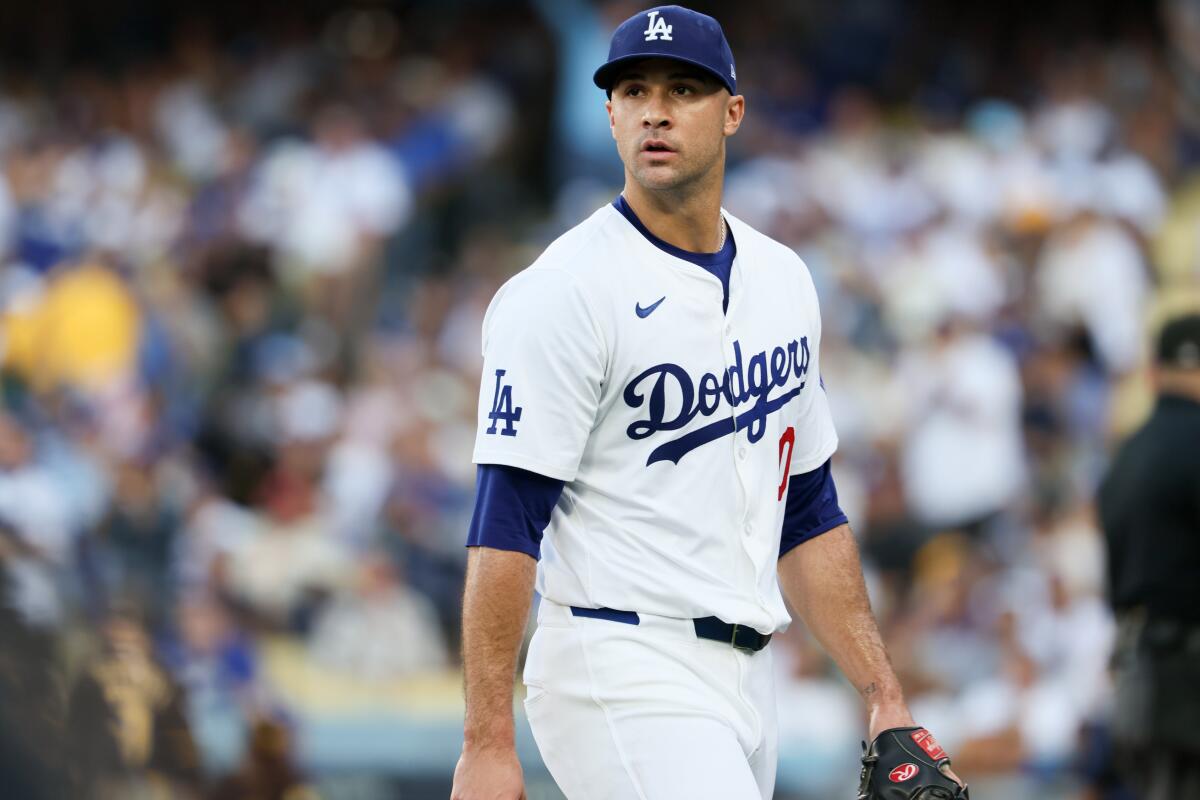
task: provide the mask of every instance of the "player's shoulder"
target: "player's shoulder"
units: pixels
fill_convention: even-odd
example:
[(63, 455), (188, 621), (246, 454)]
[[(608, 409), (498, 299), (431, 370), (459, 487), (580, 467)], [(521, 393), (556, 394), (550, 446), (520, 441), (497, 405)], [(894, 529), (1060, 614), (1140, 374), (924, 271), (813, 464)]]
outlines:
[(610, 205), (605, 205), (551, 242), (533, 262), (510, 278), (497, 294), (497, 298), (504, 294), (538, 292), (555, 292), (595, 294), (611, 283), (614, 245), (618, 244), (622, 219), (617, 211)]
[(541, 319), (559, 312), (569, 313), (589, 308), (605, 285), (605, 253), (611, 254), (610, 240), (617, 228), (614, 209), (607, 205), (562, 234), (547, 246), (537, 259), (507, 280), (493, 298), (489, 315), (501, 304), (519, 313), (536, 308)]
[(611, 276), (614, 248), (620, 248), (625, 230), (624, 219), (609, 203), (598, 209), (585, 219), (556, 238), (526, 270), (563, 270), (578, 280), (587, 283), (605, 276)]

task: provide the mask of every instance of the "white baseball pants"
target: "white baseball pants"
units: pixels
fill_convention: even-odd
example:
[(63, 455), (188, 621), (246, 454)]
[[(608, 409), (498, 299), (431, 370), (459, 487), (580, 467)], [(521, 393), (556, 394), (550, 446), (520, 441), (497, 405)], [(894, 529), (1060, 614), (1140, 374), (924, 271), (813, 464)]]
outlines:
[(638, 625), (572, 615), (570, 608), (543, 599), (523, 675), (528, 691), (525, 708), (537, 744), (549, 772), (569, 800), (769, 800), (773, 793), (777, 763), (776, 709), (770, 646), (754, 654), (696, 636), (691, 621), (642, 614)]

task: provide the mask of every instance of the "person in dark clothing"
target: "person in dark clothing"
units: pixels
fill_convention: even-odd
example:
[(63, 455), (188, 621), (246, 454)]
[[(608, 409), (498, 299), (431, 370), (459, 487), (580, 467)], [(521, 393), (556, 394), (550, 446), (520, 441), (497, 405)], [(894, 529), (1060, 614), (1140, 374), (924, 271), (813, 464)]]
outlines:
[(14, 535), (0, 523), (0, 797), (28, 800), (55, 800), (72, 795), (60, 769), (63, 759), (61, 743), (64, 728), (63, 709), (60, 694), (61, 670), (56, 658), (54, 637), (51, 632), (31, 625), (11, 603), (12, 583), (6, 553), (17, 546)]
[(294, 764), (294, 756), (291, 732), (281, 722), (268, 718), (255, 720), (250, 733), (250, 739), (243, 760), (236, 771), (219, 782), (207, 796), (207, 800), (318, 800), (317, 794)]
[(102, 643), (68, 693), (64, 762), (75, 789), (67, 796), (103, 800), (145, 796), (158, 786), (171, 797), (187, 800), (197, 799), (202, 777), (198, 752), (187, 716), (184, 690), (159, 663), (138, 611), (126, 607), (115, 612), (104, 622)]
[(1118, 638), (1113, 664), (1116, 693), (1112, 730), (1119, 763), (1144, 800), (1200, 798), (1200, 740), (1194, 734), (1200, 717), (1200, 313), (1169, 321), (1159, 337), (1154, 371), (1158, 400), (1149, 421), (1121, 446), (1099, 490), (1099, 512), (1108, 547), (1110, 599), (1118, 619)]

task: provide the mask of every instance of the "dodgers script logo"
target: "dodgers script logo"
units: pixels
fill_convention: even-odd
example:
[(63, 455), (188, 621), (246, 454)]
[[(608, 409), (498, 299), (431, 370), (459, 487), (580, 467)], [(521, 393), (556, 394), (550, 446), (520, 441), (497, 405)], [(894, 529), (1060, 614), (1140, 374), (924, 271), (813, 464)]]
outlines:
[(644, 31), (645, 37), (645, 41), (653, 41), (659, 39), (666, 41), (672, 41), (672, 34), (673, 26), (667, 24), (665, 18), (659, 16), (660, 12), (656, 10), (648, 12), (649, 21), (648, 28)]
[[(791, 341), (786, 347), (776, 346), (768, 355), (765, 350), (750, 357), (744, 368), (740, 341), (733, 342), (734, 364), (720, 376), (705, 372), (697, 382), (678, 364), (664, 363), (646, 369), (628, 383), (623, 394), (624, 402), (631, 408), (647, 407), (648, 419), (640, 419), (627, 426), (627, 436), (638, 441), (661, 431), (682, 429), (698, 415), (705, 417), (713, 416), (725, 401), (733, 410), (752, 402), (750, 409), (734, 415), (726, 416), (656, 447), (647, 460), (647, 466), (658, 461), (670, 461), (677, 464), (685, 454), (705, 444), (745, 428), (750, 443), (758, 442), (765, 433), (767, 416), (781, 408), (804, 388), (810, 360), (807, 337)], [(667, 419), (668, 392), (682, 400), (678, 413)], [(799, 384), (771, 398), (770, 392), (783, 389), (792, 377), (800, 380)], [(643, 388), (649, 384), (648, 398)]]

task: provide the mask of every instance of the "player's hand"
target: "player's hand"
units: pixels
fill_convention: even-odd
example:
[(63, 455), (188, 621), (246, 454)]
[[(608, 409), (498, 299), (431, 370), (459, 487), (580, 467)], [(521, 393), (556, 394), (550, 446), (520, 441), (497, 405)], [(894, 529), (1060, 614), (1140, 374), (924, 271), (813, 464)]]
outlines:
[(864, 743), (859, 790), (857, 800), (904, 800), (908, 798), (944, 798), (948, 800), (969, 800), (969, 791), (964, 783), (950, 768), (950, 759), (946, 752), (926, 729), (914, 725), (882, 731), (869, 745)]
[(869, 713), (868, 738), (872, 742), (882, 731), (893, 728), (916, 726), (906, 705), (902, 703), (881, 703), (871, 708)]
[(482, 748), (465, 746), (456, 766), (450, 800), (526, 800), (522, 770), (514, 748), (510, 747)]
[[(892, 728), (912, 726), (915, 724), (906, 706), (902, 704), (876, 706), (871, 712), (869, 726), (869, 736), (872, 740), (883, 731)], [(965, 783), (946, 763), (939, 768), (940, 772), (961, 786), (965, 786)]]

